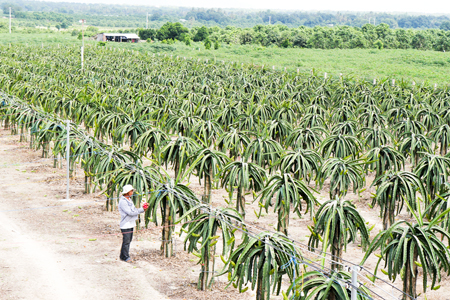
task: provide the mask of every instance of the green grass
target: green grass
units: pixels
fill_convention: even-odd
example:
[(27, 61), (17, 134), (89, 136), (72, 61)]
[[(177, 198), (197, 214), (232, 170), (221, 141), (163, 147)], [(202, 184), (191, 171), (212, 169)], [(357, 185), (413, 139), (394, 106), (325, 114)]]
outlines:
[[(432, 51), (402, 50), (348, 49), (334, 49), (330, 50), (314, 49), (304, 49), (294, 48), (284, 49), (276, 47), (264, 47), (253, 45), (246, 46), (236, 45), (223, 45), (217, 50), (205, 50), (203, 43), (193, 43), (190, 47), (178, 42), (172, 45), (168, 45), (160, 43), (148, 43), (130, 44), (108, 43), (107, 47), (134, 49), (143, 52), (164, 54), (189, 58), (214, 60), (219, 63), (223, 61), (253, 64), (282, 70), (286, 67), (288, 71), (309, 72), (312, 68), (321, 76), (325, 71), (330, 76), (339, 76), (340, 72), (346, 76), (365, 78), (370, 80), (374, 78), (381, 79), (388, 77), (398, 80), (413, 81), (420, 83), (425, 82), (429, 84), (449, 84), (450, 53)], [(16, 43), (41, 44), (77, 44), (81, 45), (81, 41), (67, 33), (57, 33), (0, 35), (0, 44)], [(96, 42), (87, 40), (86, 44), (96, 44)]]

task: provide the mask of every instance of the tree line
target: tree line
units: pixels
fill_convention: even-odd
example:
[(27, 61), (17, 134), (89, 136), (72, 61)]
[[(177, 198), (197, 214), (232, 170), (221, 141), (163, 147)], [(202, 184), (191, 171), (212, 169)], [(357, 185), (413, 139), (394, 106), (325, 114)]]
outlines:
[(225, 27), (229, 25), (248, 28), (261, 24), (267, 25), (279, 24), (294, 27), (304, 26), (309, 27), (334, 25), (332, 26), (344, 26), (361, 27), (368, 23), (376, 25), (383, 23), (388, 24), (390, 28), (437, 29), (450, 29), (450, 17), (443, 15), (422, 15), (349, 12), (312, 12), (290, 11), (250, 11), (235, 9), (209, 9), (181, 7), (157, 7), (75, 3), (64, 3), (18, 0), (0, 0), (0, 4), (4, 14), (8, 14), (10, 6), (14, 15), (23, 20), (37, 20), (32, 13), (38, 12), (51, 13), (50, 19), (37, 19), (41, 22), (33, 22), (35, 26), (45, 26), (45, 21), (51, 20), (56, 15), (59, 19), (62, 15), (76, 22), (81, 18), (89, 20), (90, 25), (108, 27), (144, 27), (146, 23), (146, 14), (149, 13), (150, 25), (159, 27), (166, 22), (184, 22), (187, 27), (192, 27), (204, 25), (210, 27), (216, 26)]
[(330, 27), (326, 26), (317, 26), (313, 28), (302, 26), (295, 28), (290, 28), (284, 25), (257, 25), (251, 28), (242, 28), (229, 26), (225, 28), (200, 26), (189, 29), (178, 22), (174, 23), (168, 22), (158, 29), (138, 29), (139, 36), (145, 40), (178, 40), (190, 45), (190, 41), (199, 42), (207, 42), (233, 44), (254, 44), (264, 46), (275, 46), (287, 48), (292, 47), (304, 48), (335, 49), (372, 48), (432, 50), (439, 51), (448, 51), (450, 47), (450, 31), (441, 29), (414, 30), (410, 29), (393, 29), (387, 24), (380, 24), (376, 26), (367, 23), (361, 27), (341, 26)]

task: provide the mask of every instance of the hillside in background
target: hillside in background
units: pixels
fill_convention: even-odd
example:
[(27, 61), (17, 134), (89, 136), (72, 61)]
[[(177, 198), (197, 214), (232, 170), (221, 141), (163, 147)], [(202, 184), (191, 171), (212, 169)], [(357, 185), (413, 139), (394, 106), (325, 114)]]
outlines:
[(10, 7), (12, 7), (14, 17), (20, 20), (20, 25), (29, 27), (42, 26), (54, 26), (55, 22), (70, 25), (82, 18), (89, 20), (89, 25), (107, 27), (146, 27), (146, 14), (149, 13), (150, 27), (156, 28), (169, 21), (174, 22), (181, 21), (188, 27), (203, 25), (225, 27), (229, 25), (240, 27), (251, 27), (261, 24), (281, 24), (291, 27), (305, 26), (309, 27), (320, 26), (332, 26), (343, 25), (360, 27), (367, 23), (376, 24), (386, 23), (390, 28), (421, 29), (440, 28), (448, 26), (446, 22), (450, 21), (450, 16), (376, 13), (348, 12), (321, 12), (256, 10), (252, 11), (239, 9), (208, 9), (184, 7), (161, 7), (116, 5), (28, 1), (17, 0), (13, 1), (6, 1), (0, 0), (0, 6), (7, 15)]

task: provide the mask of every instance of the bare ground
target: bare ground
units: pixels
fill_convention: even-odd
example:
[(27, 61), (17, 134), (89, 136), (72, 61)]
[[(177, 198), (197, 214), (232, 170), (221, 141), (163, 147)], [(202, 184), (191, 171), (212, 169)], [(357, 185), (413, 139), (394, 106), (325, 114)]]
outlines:
[[(65, 198), (65, 169), (53, 168), (53, 159), (41, 159), (41, 153), (28, 149), (28, 142), (19, 143), (18, 136), (8, 136), (10, 131), (0, 130), (0, 211), (0, 299), (205, 299), (254, 299), (254, 292), (250, 291), (240, 295), (232, 286), (226, 289), (226, 276), (218, 277), (211, 291), (203, 292), (195, 290), (200, 267), (196, 257), (183, 251), (183, 237), (176, 236), (176, 256), (169, 259), (160, 256), (160, 229), (153, 226), (134, 235), (130, 254), (136, 260), (132, 265), (118, 260), (121, 238), (118, 223), (119, 217), (118, 212), (107, 212), (104, 208), (104, 197), (97, 192), (89, 195), (84, 194), (82, 170), (78, 171), (77, 177), (70, 183), (70, 202), (60, 201)], [(369, 188), (359, 196), (350, 192), (347, 198), (353, 200), (364, 217), (372, 225), (376, 225), (371, 235), (372, 239), (383, 227), (376, 208), (370, 210), (371, 193), (375, 190)], [(252, 203), (250, 194), (247, 198), (247, 222), (271, 230), (276, 229), (277, 217), (272, 211), (257, 219), (253, 211), (260, 212), (257, 203)], [(289, 236), (307, 245), (309, 231), (306, 225), (313, 225), (308, 213), (299, 218), (291, 212)], [(440, 290), (427, 292), (428, 299), (444, 300), (450, 298), (450, 280), (444, 275)], [(349, 244), (343, 258), (358, 265), (364, 254), (359, 245)], [(227, 191), (216, 188), (213, 192), (213, 207), (226, 206)], [(385, 290), (374, 289), (386, 297), (390, 292), (398, 298), (400, 294), (378, 280), (377, 285)], [(190, 186), (198, 196), (203, 194), (203, 188), (193, 175)], [(372, 256), (364, 266), (372, 272), (376, 264), (376, 257)], [(329, 196), (327, 186), (317, 196), (321, 203)], [(317, 254), (308, 253), (305, 248), (304, 256), (317, 258)], [(402, 213), (398, 218), (409, 219), (407, 213)], [(371, 184), (373, 177), (367, 176), (367, 187)], [(399, 277), (394, 285), (401, 288)], [(217, 259), (217, 271), (222, 263)], [(380, 271), (379, 277), (387, 279)], [(419, 280), (419, 290), (423, 289)]]

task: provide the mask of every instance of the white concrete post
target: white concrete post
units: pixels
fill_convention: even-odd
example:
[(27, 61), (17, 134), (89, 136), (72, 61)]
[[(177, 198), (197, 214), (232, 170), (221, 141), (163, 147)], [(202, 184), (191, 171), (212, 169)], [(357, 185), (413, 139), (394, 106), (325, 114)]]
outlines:
[(67, 202), (70, 198), (69, 194), (70, 172), (70, 120), (67, 120), (67, 132), (66, 151), (67, 169), (67, 178), (66, 197)]
[(358, 287), (357, 274), (358, 268), (357, 266), (353, 266), (352, 269), (352, 285), (351, 296), (351, 300), (357, 300)]

